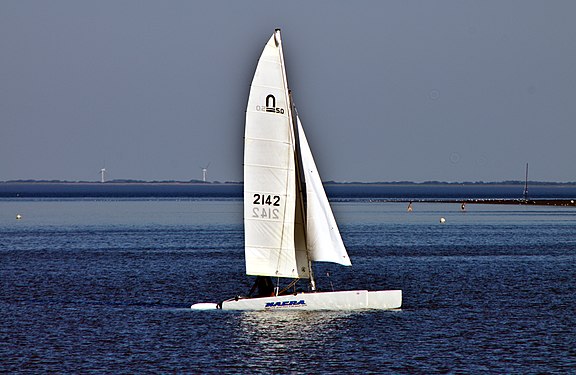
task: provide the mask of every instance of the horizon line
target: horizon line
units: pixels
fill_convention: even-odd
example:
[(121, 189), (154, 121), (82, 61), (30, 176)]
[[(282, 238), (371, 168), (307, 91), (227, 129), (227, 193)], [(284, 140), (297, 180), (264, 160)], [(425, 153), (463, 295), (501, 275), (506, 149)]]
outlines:
[[(43, 183), (60, 184), (154, 184), (204, 184), (208, 185), (213, 184), (243, 184), (243, 181), (205, 181), (194, 179), (185, 181), (179, 180), (149, 180), (127, 179), (116, 179), (103, 182), (96, 180), (89, 181), (81, 180), (72, 180), (20, 179), (8, 180), (0, 181), (3, 184)], [(509, 185), (526, 184), (525, 180), (482, 181), (441, 181), (437, 180), (417, 181), (409, 181), (405, 180), (399, 181), (339, 181), (330, 180), (321, 182), (326, 185), (375, 185), (379, 184), (384, 185), (402, 184), (417, 185), (446, 184), (444, 185), (492, 185), (496, 184)], [(576, 185), (576, 181), (535, 181), (528, 180), (528, 185), (542, 185), (546, 184), (557, 185)]]

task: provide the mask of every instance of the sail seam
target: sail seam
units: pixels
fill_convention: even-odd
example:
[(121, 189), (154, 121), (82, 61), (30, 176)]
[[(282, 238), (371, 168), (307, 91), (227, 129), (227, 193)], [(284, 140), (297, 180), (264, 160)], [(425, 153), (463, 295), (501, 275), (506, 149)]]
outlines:
[(267, 142), (274, 143), (279, 143), (287, 145), (291, 145), (291, 143), (289, 142), (278, 140), (262, 138), (250, 137), (245, 137), (245, 140), (250, 140)]

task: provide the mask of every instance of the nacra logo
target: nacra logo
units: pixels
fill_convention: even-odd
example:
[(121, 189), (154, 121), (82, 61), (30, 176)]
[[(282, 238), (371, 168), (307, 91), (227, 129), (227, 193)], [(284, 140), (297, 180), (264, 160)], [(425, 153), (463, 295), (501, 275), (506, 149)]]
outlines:
[(306, 305), (305, 300), (291, 300), (293, 301), (273, 302), (267, 302), (264, 308), (277, 307), (293, 306), (296, 307), (302, 305)]
[(271, 94), (266, 97), (266, 101), (265, 106), (256, 105), (256, 110), (259, 111), (273, 113), (284, 114), (284, 109), (279, 107), (276, 107), (276, 101), (275, 97)]

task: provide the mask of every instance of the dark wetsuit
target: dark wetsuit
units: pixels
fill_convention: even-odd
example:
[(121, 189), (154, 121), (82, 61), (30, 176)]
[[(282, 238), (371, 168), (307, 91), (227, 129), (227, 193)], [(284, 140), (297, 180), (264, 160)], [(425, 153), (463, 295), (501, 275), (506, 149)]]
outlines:
[[(266, 297), (274, 295), (274, 285), (270, 276), (257, 276), (255, 283), (251, 290), (249, 294), (250, 297)], [(257, 288), (257, 292), (255, 295), (254, 292)]]

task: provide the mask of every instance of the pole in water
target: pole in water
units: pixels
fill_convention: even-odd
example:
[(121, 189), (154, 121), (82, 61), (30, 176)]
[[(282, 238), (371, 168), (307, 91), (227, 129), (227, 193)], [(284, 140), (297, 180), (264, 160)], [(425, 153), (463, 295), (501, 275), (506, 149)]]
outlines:
[(528, 199), (528, 163), (526, 163), (525, 179), (525, 183), (523, 195), (523, 198), (526, 202)]

